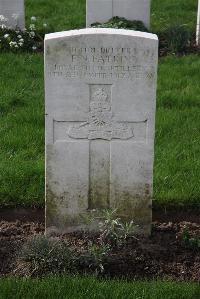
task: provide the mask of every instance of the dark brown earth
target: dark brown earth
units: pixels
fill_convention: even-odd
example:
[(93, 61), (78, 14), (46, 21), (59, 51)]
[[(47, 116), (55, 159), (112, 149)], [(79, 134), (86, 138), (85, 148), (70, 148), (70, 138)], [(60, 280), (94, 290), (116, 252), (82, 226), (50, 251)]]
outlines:
[[(181, 222), (179, 221), (195, 222), (200, 224), (200, 209), (197, 209), (197, 210), (193, 208), (189, 209), (183, 208), (185, 209), (178, 208), (178, 212), (177, 213), (177, 209), (172, 208), (170, 209), (166, 209), (162, 208), (164, 209), (154, 209), (153, 212), (153, 221), (168, 222)], [(10, 222), (20, 220), (18, 221), (27, 222), (44, 223), (45, 219), (45, 212), (43, 208), (17, 208), (13, 209), (3, 208), (5, 209), (0, 209), (0, 221), (4, 220)]]
[[(193, 246), (187, 246), (183, 241), (184, 230), (187, 228), (191, 238), (200, 238), (200, 218), (198, 212), (187, 211), (178, 213), (174, 211), (168, 212), (156, 211), (154, 215), (153, 229), (152, 236), (148, 238), (141, 237), (137, 240), (131, 239), (125, 247), (121, 248), (114, 248), (109, 254), (107, 262), (105, 266), (105, 275), (112, 277), (123, 277), (143, 279), (161, 278), (170, 279), (181, 281), (193, 281), (200, 282), (200, 248)], [(43, 210), (31, 214), (30, 212), (20, 218), (19, 213), (7, 214), (1, 211), (0, 216), (2, 220), (0, 223), (0, 276), (14, 275), (14, 259), (16, 254), (24, 242), (34, 234), (44, 234)], [(68, 244), (77, 244), (77, 251), (79, 246), (83, 246), (86, 237), (80, 234), (70, 234), (63, 237), (68, 240)], [(88, 240), (91, 238), (94, 242), (94, 236), (87, 236)], [(11, 214), (13, 221), (10, 218)]]

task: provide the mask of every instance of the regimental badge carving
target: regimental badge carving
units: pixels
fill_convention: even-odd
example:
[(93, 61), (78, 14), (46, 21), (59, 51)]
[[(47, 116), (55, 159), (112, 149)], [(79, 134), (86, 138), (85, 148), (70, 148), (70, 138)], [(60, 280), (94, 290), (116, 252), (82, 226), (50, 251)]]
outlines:
[(91, 140), (100, 139), (107, 140), (118, 139), (122, 139), (126, 140), (134, 137), (133, 130), (127, 123), (120, 123), (115, 121), (113, 116), (111, 104), (111, 96), (108, 92), (108, 85), (102, 86), (95, 85), (91, 90), (91, 95), (88, 120), (87, 122), (84, 122), (78, 125), (71, 126), (68, 132), (68, 136), (75, 139), (87, 139)]

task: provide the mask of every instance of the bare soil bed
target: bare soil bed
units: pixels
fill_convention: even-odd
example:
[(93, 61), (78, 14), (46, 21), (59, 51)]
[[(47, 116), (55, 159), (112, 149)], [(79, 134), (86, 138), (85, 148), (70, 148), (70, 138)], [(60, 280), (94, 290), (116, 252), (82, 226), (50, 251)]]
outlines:
[[(198, 213), (191, 212), (185, 213), (172, 213), (167, 214), (158, 211), (154, 213), (154, 218), (152, 236), (147, 238), (141, 237), (137, 240), (132, 239), (123, 247), (117, 248), (113, 248), (109, 254), (105, 267), (104, 275), (111, 277), (126, 277), (130, 279), (136, 278), (141, 279), (165, 278), (180, 281), (193, 281), (200, 282), (200, 248), (193, 246), (186, 246), (183, 239), (185, 229), (187, 229), (191, 238), (200, 238), (200, 218)], [(34, 235), (44, 233), (44, 223), (40, 213), (36, 214), (28, 219), (28, 216), (25, 218), (13, 215), (13, 221), (9, 220), (5, 212), (4, 215), (0, 213), (1, 219), (4, 219), (0, 223), (0, 276), (9, 276), (14, 274), (14, 265), (15, 257), (24, 242)], [(62, 236), (68, 241), (68, 244), (79, 247), (84, 247), (90, 241), (98, 243), (98, 236), (90, 235), (85, 236), (81, 233), (75, 233)], [(18, 217), (20, 220), (14, 219)]]

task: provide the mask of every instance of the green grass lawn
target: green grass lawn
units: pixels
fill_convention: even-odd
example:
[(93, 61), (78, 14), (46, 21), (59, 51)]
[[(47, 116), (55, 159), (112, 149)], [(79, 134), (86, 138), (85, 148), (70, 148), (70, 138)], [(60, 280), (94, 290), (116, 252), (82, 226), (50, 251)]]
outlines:
[[(26, 8), (26, 15), (27, 23), (30, 23), (30, 17), (34, 15), (38, 17), (42, 20), (53, 26), (55, 31), (59, 31), (66, 30), (74, 28), (81, 28), (85, 26), (85, 6), (86, 0), (25, 0)], [(171, 25), (176, 24), (187, 24), (194, 32), (197, 18), (197, 10), (198, 0), (152, 0), (151, 21), (152, 26), (150, 27), (154, 31), (159, 31)]]
[[(0, 109), (1, 113), (0, 126), (1, 149), (0, 154), (0, 206), (44, 206), (44, 98), (43, 65), (43, 56), (36, 54), (32, 55), (28, 54), (15, 55), (10, 53), (0, 55), (1, 70), (0, 75)], [(155, 171), (154, 189), (155, 207), (174, 205), (195, 206), (200, 205), (200, 133), (200, 104), (199, 97), (200, 91), (199, 78), (200, 60), (198, 56), (193, 55), (179, 58), (168, 57), (161, 59), (159, 67), (157, 107)]]
[(28, 55), (2, 54), (0, 57), (1, 70), (0, 75), (0, 109), (1, 113), (0, 124), (0, 136), (1, 140), (0, 151), (0, 195), (1, 205), (44, 205), (44, 109), (43, 64), (43, 59), (41, 55)]
[(197, 19), (197, 11), (198, 1), (196, 0), (152, 0), (151, 23), (151, 27), (153, 31), (160, 31), (170, 26), (171, 25), (180, 24), (184, 24), (188, 25), (191, 30), (195, 31)]
[[(0, 54), (0, 63), (1, 67), (0, 78), (0, 136), (1, 140), (0, 147), (0, 206), (44, 206), (44, 93), (43, 70), (43, 56), (38, 54), (8, 54)], [(160, 60), (158, 82), (156, 137), (154, 183), (154, 207), (173, 205), (178, 206), (200, 206), (200, 138), (200, 104), (199, 97), (200, 91), (199, 78), (200, 60), (198, 56), (192, 55), (185, 57), (167, 57)], [(32, 15), (38, 16), (42, 20), (53, 26), (56, 31), (84, 27), (85, 23), (85, 0), (26, 0), (26, 16), (28, 24)], [(161, 30), (173, 23), (188, 24), (194, 31), (196, 22), (197, 6), (197, 0), (152, 0), (152, 30)]]
[(42, 280), (18, 279), (1, 279), (0, 284), (0, 299), (6, 299), (37, 298), (56, 299), (54, 298), (65, 299), (120, 299), (124, 298), (127, 299), (200, 299), (200, 286), (197, 284), (180, 283), (166, 282), (133, 282), (117, 281), (119, 282), (98, 280), (94, 278), (65, 278), (47, 278)]
[(199, 80), (200, 60), (198, 56), (191, 55), (186, 57), (179, 58), (173, 57), (169, 57), (165, 58), (160, 61), (158, 79), (157, 115), (156, 132), (155, 161), (154, 177), (155, 205), (163, 205), (167, 206), (172, 205), (196, 205), (200, 206), (200, 121), (200, 87)]

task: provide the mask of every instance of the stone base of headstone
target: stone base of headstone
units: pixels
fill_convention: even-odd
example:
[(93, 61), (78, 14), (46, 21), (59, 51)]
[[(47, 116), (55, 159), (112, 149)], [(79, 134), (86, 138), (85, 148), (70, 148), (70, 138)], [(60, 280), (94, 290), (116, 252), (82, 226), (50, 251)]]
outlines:
[[(50, 236), (53, 235), (60, 235), (79, 231), (83, 231), (98, 232), (100, 229), (101, 224), (105, 221), (105, 211), (98, 210), (94, 211), (89, 211), (86, 213), (81, 214), (71, 218), (64, 213), (62, 214), (61, 212), (58, 214), (53, 213), (52, 218), (50, 213), (50, 209), (48, 209), (48, 214), (46, 214), (46, 235)], [(133, 225), (134, 233), (138, 235), (145, 235), (147, 236), (151, 234), (152, 219), (151, 206), (151, 200), (145, 203), (148, 206), (143, 205), (142, 209), (146, 209), (147, 213), (144, 214), (140, 213), (131, 214), (129, 210), (122, 210), (126, 213), (126, 217), (122, 214), (120, 212), (116, 212), (116, 218), (119, 218), (122, 223), (129, 223), (133, 221)], [(51, 206), (51, 202), (50, 205), (47, 201), (47, 207)]]

